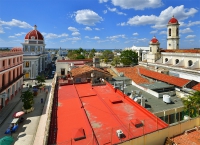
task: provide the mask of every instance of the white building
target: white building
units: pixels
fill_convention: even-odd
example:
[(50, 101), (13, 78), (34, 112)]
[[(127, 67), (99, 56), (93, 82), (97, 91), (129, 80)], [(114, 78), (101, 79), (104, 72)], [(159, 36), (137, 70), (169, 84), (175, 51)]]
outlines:
[(150, 49), (150, 51), (147, 55), (147, 62), (143, 61), (140, 61), (139, 64), (145, 66), (153, 66), (150, 68), (154, 68), (155, 72), (161, 69), (171, 75), (177, 76), (183, 78), (191, 80), (196, 80), (194, 81), (200, 82), (200, 50), (196, 49), (179, 49), (179, 24), (177, 19), (173, 17), (169, 20), (169, 21), (167, 25), (167, 49), (159, 51), (159, 47), (160, 43), (159, 42), (155, 37), (151, 40), (149, 45)]
[(137, 52), (138, 54), (139, 61), (143, 61), (147, 59), (147, 54), (150, 50), (150, 47), (138, 47), (133, 45), (132, 47), (128, 47), (123, 50), (131, 50)]
[(23, 43), (21, 43), (23, 47), (23, 51), (24, 53), (23, 57), (24, 65), (23, 69), (24, 75), (25, 73), (24, 79), (32, 79), (36, 78), (37, 75), (46, 68), (48, 63), (47, 56), (49, 54), (45, 53), (45, 44), (46, 46), (43, 35), (37, 30), (37, 26), (35, 25), (34, 24), (34, 29), (26, 34), (25, 38), (25, 42)]

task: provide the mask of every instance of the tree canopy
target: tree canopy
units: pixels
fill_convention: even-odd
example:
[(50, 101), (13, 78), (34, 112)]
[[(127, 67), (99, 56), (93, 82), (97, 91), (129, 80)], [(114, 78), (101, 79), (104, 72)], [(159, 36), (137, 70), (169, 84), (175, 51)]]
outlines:
[(26, 108), (26, 110), (31, 108), (32, 107), (34, 102), (33, 99), (34, 98), (33, 94), (30, 90), (29, 88), (27, 91), (23, 92), (22, 93), (21, 97), (20, 97), (22, 101), (24, 103), (23, 106), (25, 110)]
[(112, 51), (110, 50), (104, 50), (102, 53), (101, 59), (103, 59), (105, 63), (107, 63), (111, 61), (114, 57), (114, 55)]
[(85, 56), (87, 52), (85, 52), (87, 51), (81, 48), (78, 49), (72, 50), (68, 50), (68, 51), (67, 57), (70, 59), (85, 59)]
[(138, 55), (135, 51), (129, 50), (125, 50), (121, 52), (120, 58), (120, 62), (124, 64), (122, 65), (134, 65), (138, 64)]
[(195, 117), (199, 115), (200, 103), (200, 91), (197, 91), (195, 92), (191, 95), (187, 97), (182, 99), (184, 106), (184, 110), (185, 114), (186, 114), (191, 117)]

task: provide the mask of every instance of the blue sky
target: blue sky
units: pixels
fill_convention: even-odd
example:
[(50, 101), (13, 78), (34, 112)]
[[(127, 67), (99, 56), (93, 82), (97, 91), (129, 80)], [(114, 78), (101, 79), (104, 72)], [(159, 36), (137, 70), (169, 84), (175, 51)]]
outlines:
[(177, 18), (180, 24), (180, 48), (200, 48), (200, 0), (0, 0), (0, 47), (9, 47), (22, 46), (21, 43), (24, 42), (24, 38), (27, 33), (32, 30), (34, 25), (36, 24), (38, 29), (43, 35), (45, 39), (46, 48), (77, 48), (81, 47), (84, 49), (92, 48), (99, 49), (122, 49), (126, 47), (130, 47), (134, 45), (144, 47), (149, 45), (149, 42), (154, 35), (160, 41), (160, 47), (166, 49), (167, 42), (166, 41), (167, 36), (166, 33), (167, 28), (166, 26), (168, 22), (173, 15)]

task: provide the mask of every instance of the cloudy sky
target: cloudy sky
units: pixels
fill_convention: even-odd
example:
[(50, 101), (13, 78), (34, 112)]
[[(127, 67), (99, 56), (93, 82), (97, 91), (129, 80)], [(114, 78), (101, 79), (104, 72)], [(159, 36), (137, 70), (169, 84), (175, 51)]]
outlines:
[(21, 43), (24, 42), (24, 38), (27, 33), (32, 30), (34, 25), (36, 24), (38, 29), (43, 35), (45, 39), (46, 48), (77, 48), (81, 47), (84, 49), (92, 48), (99, 49), (122, 49), (126, 47), (130, 47), (134, 45), (143, 47), (147, 46), (154, 35), (161, 42), (161, 48), (166, 49), (166, 30), (167, 30), (166, 26), (168, 22), (173, 15), (177, 18), (180, 24), (180, 48), (200, 48), (200, 0), (0, 0), (0, 47), (10, 47), (21, 46)]

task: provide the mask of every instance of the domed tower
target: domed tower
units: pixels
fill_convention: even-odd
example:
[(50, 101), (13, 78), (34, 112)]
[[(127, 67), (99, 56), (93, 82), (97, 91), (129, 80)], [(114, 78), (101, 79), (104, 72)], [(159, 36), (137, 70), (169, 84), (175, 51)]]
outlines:
[(46, 62), (47, 56), (44, 51), (45, 51), (45, 43), (43, 35), (37, 30), (37, 26), (35, 24), (32, 30), (25, 35), (25, 39), (24, 43), (21, 43), (23, 47), (23, 51), (24, 67), (25, 79), (32, 79), (36, 78), (36, 77), (40, 72), (44, 70), (47, 65), (47, 60)]
[(160, 43), (159, 42), (156, 38), (155, 35), (150, 42), (149, 45), (150, 49), (150, 53), (155, 54), (158, 52), (159, 52)]
[(160, 47), (159, 49), (160, 45), (160, 44), (157, 38), (154, 36), (151, 40), (149, 44), (150, 50), (150, 51), (147, 55), (147, 62), (152, 62), (153, 63), (160, 58)]
[(179, 38), (180, 40), (179, 33), (179, 25), (181, 24), (179, 24), (177, 19), (173, 16), (169, 21), (167, 27), (167, 49), (174, 50), (179, 49)]

